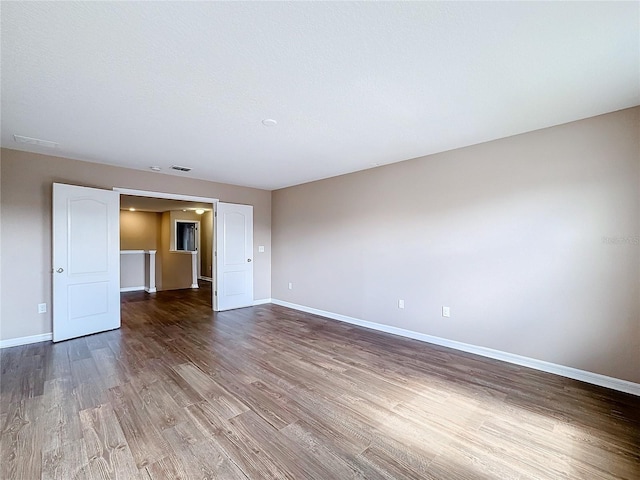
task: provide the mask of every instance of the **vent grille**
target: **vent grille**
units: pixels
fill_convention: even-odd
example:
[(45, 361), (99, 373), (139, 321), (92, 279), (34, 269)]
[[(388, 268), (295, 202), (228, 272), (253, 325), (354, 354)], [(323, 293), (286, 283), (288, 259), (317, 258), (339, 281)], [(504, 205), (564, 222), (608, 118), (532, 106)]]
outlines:
[(58, 143), (51, 141), (39, 139), (18, 135), (14, 135), (14, 140), (18, 143), (22, 143), (32, 145), (49, 148), (56, 148), (60, 145)]
[(192, 170), (192, 168), (183, 166), (182, 166), (175, 165), (171, 166), (171, 169), (184, 172), (188, 172)]

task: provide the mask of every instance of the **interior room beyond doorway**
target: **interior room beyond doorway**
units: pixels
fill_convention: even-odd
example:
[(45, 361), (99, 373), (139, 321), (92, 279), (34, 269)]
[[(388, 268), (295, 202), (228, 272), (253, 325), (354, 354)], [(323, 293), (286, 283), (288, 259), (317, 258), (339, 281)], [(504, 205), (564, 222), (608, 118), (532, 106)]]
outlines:
[(122, 292), (141, 291), (152, 293), (156, 291), (198, 288), (200, 282), (211, 282), (213, 277), (213, 204), (161, 198), (155, 198), (121, 194), (120, 226), (121, 272), (120, 284)]

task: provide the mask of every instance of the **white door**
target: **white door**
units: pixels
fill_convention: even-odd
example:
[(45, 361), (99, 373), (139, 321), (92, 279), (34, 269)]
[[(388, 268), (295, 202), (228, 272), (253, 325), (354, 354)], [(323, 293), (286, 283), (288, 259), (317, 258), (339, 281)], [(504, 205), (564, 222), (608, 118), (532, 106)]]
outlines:
[(59, 341), (113, 329), (120, 328), (119, 255), (119, 212), (120, 198), (118, 192), (53, 183), (53, 342)]
[(232, 204), (217, 202), (215, 206), (215, 239), (216, 283), (214, 295), (214, 310), (220, 311), (249, 306), (253, 306), (253, 206)]

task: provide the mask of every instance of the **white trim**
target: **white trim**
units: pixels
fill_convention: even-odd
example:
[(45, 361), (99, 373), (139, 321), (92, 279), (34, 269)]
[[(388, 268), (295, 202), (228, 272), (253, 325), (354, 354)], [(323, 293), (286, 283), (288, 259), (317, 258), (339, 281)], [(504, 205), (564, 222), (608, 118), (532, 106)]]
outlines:
[[(148, 293), (156, 293), (156, 250), (150, 250), (146, 252), (144, 260), (145, 262), (145, 286), (144, 290)], [(148, 274), (147, 271), (147, 264), (148, 266)]]
[(145, 290), (145, 286), (143, 284), (143, 286), (123, 287), (120, 288), (120, 293), (125, 292), (140, 291)]
[(466, 352), (546, 372), (631, 394), (640, 396), (640, 383), (632, 382), (574, 368), (501, 351), (429, 335), (400, 328), (376, 323), (360, 319), (276, 299), (272, 299), (272, 303), (278, 305), (371, 329), (401, 336)]
[(207, 203), (216, 203), (220, 199), (179, 194), (160, 192), (156, 192), (132, 189), (117, 187), (113, 187), (113, 190), (118, 192), (123, 195), (131, 195), (135, 196), (157, 198), (179, 200)]
[(33, 336), (20, 337), (4, 340), (0, 340), (0, 349), (23, 345), (48, 341), (51, 341), (53, 337), (52, 333), (44, 333), (46, 334), (32, 335)]
[(272, 299), (270, 298), (267, 298), (265, 299), (254, 300), (253, 302), (253, 306), (256, 306), (265, 304), (274, 303)]
[(120, 253), (121, 255), (126, 254), (144, 254), (145, 252), (145, 250), (120, 250)]
[(198, 281), (198, 268), (200, 264), (199, 260), (198, 251), (192, 251), (192, 281), (191, 288), (195, 289), (199, 288)]
[(199, 280), (201, 280), (209, 282), (213, 282), (213, 279), (211, 277), (199, 276)]
[[(170, 241), (170, 253), (184, 253), (199, 254), (201, 243), (201, 222), (198, 220), (189, 220), (174, 218), (172, 226)], [(196, 224), (196, 229), (197, 235), (195, 236), (196, 250), (179, 250), (176, 248), (177, 244), (178, 227), (178, 223), (183, 223)]]

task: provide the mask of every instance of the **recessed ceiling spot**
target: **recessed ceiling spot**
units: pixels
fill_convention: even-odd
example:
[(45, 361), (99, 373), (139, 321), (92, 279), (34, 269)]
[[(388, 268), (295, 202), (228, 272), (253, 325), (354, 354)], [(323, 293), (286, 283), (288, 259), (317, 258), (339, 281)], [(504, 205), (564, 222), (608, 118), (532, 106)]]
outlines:
[(136, 211), (136, 209), (132, 207), (128, 209), (130, 210), (128, 211), (132, 211), (132, 212)]
[(175, 165), (171, 166), (171, 169), (184, 172), (188, 172), (192, 170), (192, 168), (183, 166), (182, 166)]
[(195, 212), (196, 214), (201, 215), (206, 211), (203, 209), (196, 209)]
[(150, 166), (152, 167), (148, 167), (153, 171), (161, 171), (162, 169), (161, 167), (157, 166)]
[(49, 148), (56, 148), (60, 145), (58, 143), (51, 141), (44, 140), (18, 135), (13, 135), (14, 139), (17, 143), (21, 143)]
[(268, 127), (272, 127), (277, 125), (277, 121), (273, 119), (265, 119), (261, 121), (263, 125)]

